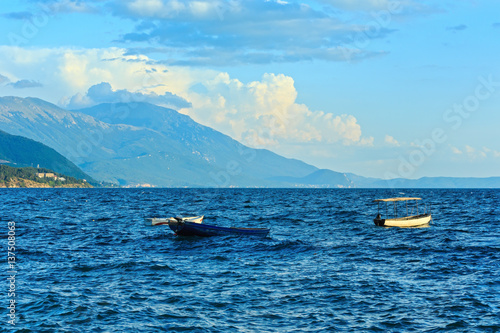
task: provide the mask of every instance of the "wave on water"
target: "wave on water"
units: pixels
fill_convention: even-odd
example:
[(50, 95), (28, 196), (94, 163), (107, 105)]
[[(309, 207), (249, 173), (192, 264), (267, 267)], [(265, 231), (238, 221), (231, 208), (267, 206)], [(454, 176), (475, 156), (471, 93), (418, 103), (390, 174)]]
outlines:
[[(304, 332), (498, 332), (498, 285), (500, 250), (499, 190), (445, 190), (405, 189), (405, 196), (419, 196), (432, 203), (433, 220), (428, 228), (414, 229), (383, 228), (374, 225), (373, 217), (378, 213), (372, 199), (397, 195), (393, 190), (229, 189), (85, 189), (62, 191), (30, 190), (0, 191), (1, 222), (15, 221), (17, 279), (15, 332)], [(234, 236), (208, 237), (178, 237), (166, 226), (144, 226), (144, 217), (190, 215), (205, 215), (205, 223), (225, 226), (270, 227), (272, 232), (265, 238)], [(3, 242), (9, 241), (5, 231), (0, 237)]]

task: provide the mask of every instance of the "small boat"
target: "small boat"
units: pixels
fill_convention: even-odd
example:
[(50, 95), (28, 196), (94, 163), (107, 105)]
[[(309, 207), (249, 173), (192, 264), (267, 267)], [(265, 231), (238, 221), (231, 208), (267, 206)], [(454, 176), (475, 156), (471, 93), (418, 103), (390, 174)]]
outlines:
[[(425, 205), (425, 212), (421, 214), (419, 213), (418, 202), (422, 198), (406, 197), (396, 197), (398, 198), (378, 199), (373, 201), (378, 203), (378, 213), (374, 221), (375, 225), (387, 227), (417, 227), (429, 224), (432, 218), (430, 208), (428, 213)], [(399, 202), (404, 200), (406, 208), (406, 216), (398, 216), (398, 207), (397, 202)], [(386, 202), (386, 218), (382, 218), (380, 211), (380, 202)], [(388, 208), (388, 203), (393, 202), (393, 217), (389, 219)], [(416, 206), (410, 206), (410, 210), (409, 212), (408, 201), (415, 202)]]
[(168, 224), (171, 230), (177, 234), (175, 235), (188, 236), (197, 236), (206, 237), (210, 236), (233, 235), (260, 236), (265, 237), (271, 230), (267, 228), (247, 228), (225, 227), (196, 223), (186, 220), (169, 220)]
[(175, 221), (179, 220), (182, 221), (187, 221), (195, 223), (202, 223), (204, 216), (195, 216), (191, 217), (180, 217), (160, 218), (146, 218), (145, 220), (145, 224), (149, 226), (164, 225), (168, 225), (170, 220), (171, 221)]

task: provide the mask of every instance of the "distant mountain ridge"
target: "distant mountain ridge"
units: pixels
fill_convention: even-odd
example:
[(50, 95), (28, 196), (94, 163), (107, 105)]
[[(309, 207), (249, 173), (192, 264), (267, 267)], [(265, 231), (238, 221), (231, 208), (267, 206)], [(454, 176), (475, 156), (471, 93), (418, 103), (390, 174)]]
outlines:
[(361, 179), (354, 180), (356, 187), (367, 188), (500, 188), (500, 177), (488, 177), (484, 178), (468, 177), (424, 177), (417, 179), (402, 179), (402, 178), (386, 180), (379, 179), (375, 180), (368, 178), (368, 182)]
[(123, 124), (140, 128), (147, 128), (162, 136), (171, 153), (175, 154), (176, 164), (186, 170), (197, 168), (197, 172), (208, 178), (208, 184), (212, 186), (229, 186), (233, 185), (246, 186), (283, 186), (278, 182), (269, 179), (276, 175), (306, 175), (318, 169), (317, 168), (295, 159), (288, 159), (264, 149), (253, 149), (245, 146), (226, 135), (195, 122), (189, 117), (173, 110), (146, 103), (116, 103), (112, 104), (107, 103), (76, 111), (92, 116), (97, 120), (116, 125)]
[(310, 187), (333, 188), (350, 188), (355, 187), (354, 183), (346, 174), (332, 171), (327, 169), (320, 169), (306, 176), (302, 177), (274, 177), (273, 180), (283, 182), (292, 187)]
[(339, 188), (500, 188), (500, 177), (475, 178), (443, 177), (423, 177), (419, 179), (405, 179), (401, 178), (388, 180), (364, 177), (349, 173), (342, 173), (336, 172), (326, 169), (320, 169), (304, 177), (276, 177), (272, 179), (283, 182), (288, 186), (293, 187)]

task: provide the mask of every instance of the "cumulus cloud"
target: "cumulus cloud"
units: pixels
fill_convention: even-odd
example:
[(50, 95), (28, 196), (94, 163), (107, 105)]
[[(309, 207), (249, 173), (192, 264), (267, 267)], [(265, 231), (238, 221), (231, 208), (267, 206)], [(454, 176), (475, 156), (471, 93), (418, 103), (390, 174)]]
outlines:
[(469, 145), (465, 145), (462, 149), (450, 145), (450, 148), (453, 154), (455, 154), (457, 157), (460, 156), (469, 160), (483, 159), (488, 158), (500, 158), (500, 151), (486, 147), (478, 148), (473, 147)]
[(464, 153), (459, 149), (457, 147), (451, 146), (451, 149), (454, 155), (455, 154), (460, 155)]
[(101, 83), (91, 86), (85, 95), (78, 93), (71, 98), (67, 106), (70, 109), (76, 109), (91, 106), (102, 103), (112, 103), (145, 102), (153, 104), (176, 108), (176, 109), (187, 108), (191, 106), (191, 104), (182, 98), (169, 92), (165, 92), (159, 95), (154, 92), (131, 92), (125, 89), (113, 90), (111, 85), (107, 82), (101, 82)]
[(371, 137), (362, 137), (358, 144), (359, 146), (372, 147), (374, 144), (374, 138), (370, 136)]
[(24, 79), (18, 81), (9, 83), (11, 86), (17, 89), (32, 88), (43, 87), (43, 84), (35, 80), (28, 80)]
[(481, 154), (482, 157), (487, 157), (500, 158), (500, 151), (494, 150), (496, 149), (491, 149), (487, 147), (482, 147)]
[(361, 128), (354, 116), (343, 114), (338, 115), (328, 112), (311, 110), (305, 105), (296, 102), (297, 94), (292, 78), (281, 74), (265, 74), (260, 81), (254, 81), (246, 84), (236, 79), (231, 79), (227, 73), (221, 73), (212, 80), (203, 83), (202, 93), (191, 92), (190, 97), (194, 107), (188, 112), (194, 119), (213, 127), (253, 147), (268, 147), (277, 146), (283, 143), (341, 143), (345, 145), (369, 145), (373, 143), (373, 138), (361, 138)]
[(384, 140), (387, 144), (392, 146), (399, 147), (400, 145), (400, 143), (393, 137), (389, 135), (386, 135)]
[(472, 147), (468, 145), (465, 145), (465, 152), (469, 154), (474, 154), (476, 150)]

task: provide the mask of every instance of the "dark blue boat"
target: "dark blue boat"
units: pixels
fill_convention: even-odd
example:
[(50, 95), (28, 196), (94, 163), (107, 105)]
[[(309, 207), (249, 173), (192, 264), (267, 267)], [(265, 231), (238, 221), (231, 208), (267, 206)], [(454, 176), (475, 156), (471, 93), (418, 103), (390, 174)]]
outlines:
[(170, 229), (178, 235), (185, 236), (197, 236), (206, 237), (211, 236), (234, 235), (260, 236), (265, 237), (271, 230), (267, 228), (244, 228), (226, 227), (222, 227), (198, 223), (189, 222), (185, 221), (171, 220), (169, 224)]

